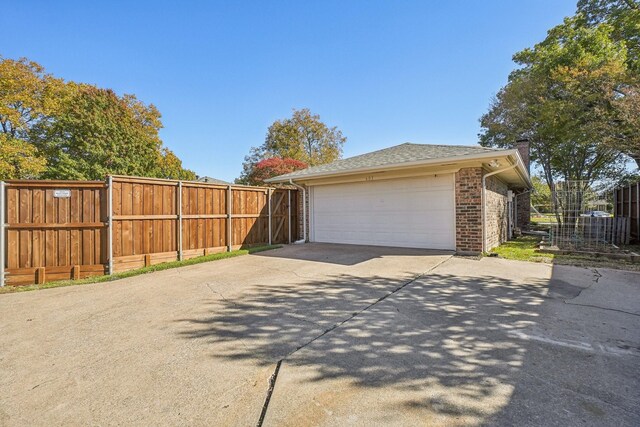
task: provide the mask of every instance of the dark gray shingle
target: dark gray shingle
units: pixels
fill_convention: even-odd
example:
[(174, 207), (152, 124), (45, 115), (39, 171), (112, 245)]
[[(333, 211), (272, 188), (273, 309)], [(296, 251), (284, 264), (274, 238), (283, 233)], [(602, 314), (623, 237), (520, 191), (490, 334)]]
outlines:
[(199, 182), (214, 184), (223, 185), (228, 185), (231, 183), (222, 180), (206, 176), (202, 177), (200, 177), (196, 180)]
[(331, 163), (315, 166), (302, 170), (279, 176), (276, 178), (298, 178), (313, 174), (322, 173), (342, 172), (355, 169), (368, 168), (387, 165), (392, 165), (410, 162), (477, 154), (501, 150), (477, 146), (447, 145), (421, 144), (405, 143), (400, 145), (336, 161)]

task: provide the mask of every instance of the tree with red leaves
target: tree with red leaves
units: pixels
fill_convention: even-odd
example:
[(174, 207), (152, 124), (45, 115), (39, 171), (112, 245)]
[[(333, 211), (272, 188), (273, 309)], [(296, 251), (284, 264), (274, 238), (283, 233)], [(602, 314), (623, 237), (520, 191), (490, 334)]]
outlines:
[(253, 167), (251, 174), (247, 176), (247, 185), (264, 185), (266, 179), (288, 173), (298, 170), (307, 168), (309, 166), (305, 162), (290, 158), (271, 157), (260, 161)]

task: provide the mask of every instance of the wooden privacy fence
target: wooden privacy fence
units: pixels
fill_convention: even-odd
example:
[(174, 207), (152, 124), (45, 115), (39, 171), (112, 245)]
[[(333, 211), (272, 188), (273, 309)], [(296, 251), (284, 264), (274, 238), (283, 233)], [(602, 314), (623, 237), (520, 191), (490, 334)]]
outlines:
[(105, 181), (14, 181), (0, 182), (0, 249), (2, 253), (0, 267), (0, 285), (19, 285), (115, 273), (169, 261), (185, 259), (251, 246), (275, 243), (289, 243), (298, 239), (298, 190), (211, 184), (197, 182), (114, 176)]
[(614, 191), (614, 216), (628, 218), (629, 220), (630, 236), (630, 240), (637, 243), (640, 242), (640, 181), (638, 183), (624, 187), (619, 188)]

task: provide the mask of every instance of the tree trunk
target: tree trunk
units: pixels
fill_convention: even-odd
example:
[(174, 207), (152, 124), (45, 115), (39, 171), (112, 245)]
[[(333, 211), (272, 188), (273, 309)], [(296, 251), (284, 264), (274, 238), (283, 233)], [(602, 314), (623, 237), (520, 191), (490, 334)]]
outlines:
[(557, 195), (555, 182), (551, 170), (550, 166), (546, 164), (542, 164), (544, 173), (545, 179), (550, 190), (551, 199), (553, 212), (556, 218), (557, 226), (560, 227), (562, 226), (562, 219), (560, 215), (560, 208)]

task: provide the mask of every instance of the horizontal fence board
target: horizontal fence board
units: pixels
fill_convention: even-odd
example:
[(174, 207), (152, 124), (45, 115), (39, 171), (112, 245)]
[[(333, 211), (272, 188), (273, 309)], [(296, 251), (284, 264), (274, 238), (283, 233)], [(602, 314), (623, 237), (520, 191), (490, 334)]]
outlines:
[[(182, 230), (182, 256), (186, 259), (223, 251), (272, 243), (287, 243), (298, 239), (298, 190), (187, 182), (149, 178), (112, 176), (112, 224), (110, 230), (107, 202), (109, 190), (106, 182), (98, 181), (7, 181), (3, 195), (5, 203), (5, 258), (6, 284), (15, 285), (30, 284), (44, 277), (45, 281), (75, 278), (107, 273), (109, 260), (108, 237), (111, 232), (114, 271), (124, 271), (178, 259), (179, 248), (178, 233)], [(271, 200), (271, 240), (269, 234), (269, 200)], [(179, 190), (183, 202), (178, 206)], [(228, 231), (230, 217), (232, 230)]]
[(101, 187), (106, 188), (106, 183), (103, 181), (76, 181), (54, 180), (13, 180), (4, 182), (7, 188), (15, 187), (22, 188), (53, 188), (57, 189), (76, 188), (92, 188)]
[(168, 214), (170, 215), (159, 214), (155, 215), (151, 214), (147, 215), (141, 214), (135, 215), (114, 215), (112, 219), (115, 221), (134, 220), (154, 220), (171, 219), (175, 219), (179, 218), (177, 214)]
[[(79, 267), (81, 271), (95, 272), (104, 271), (105, 266), (101, 264), (95, 265), (84, 265), (66, 266), (62, 266), (50, 267), (46, 269), (47, 272), (56, 273), (65, 273), (70, 272), (75, 267)], [(11, 275), (30, 274), (34, 274), (37, 268), (19, 268), (12, 271)]]
[(57, 224), (39, 223), (24, 223), (20, 224), (7, 224), (6, 228), (11, 229), (48, 229), (77, 228), (102, 228), (108, 225), (105, 223), (61, 223)]
[[(79, 278), (103, 275), (107, 273), (105, 265), (100, 264), (98, 265), (85, 265), (67, 266), (45, 267), (45, 282), (56, 280), (67, 280), (73, 278), (73, 269), (77, 267), (80, 271)], [(7, 285), (29, 285), (36, 282), (36, 276), (38, 268), (20, 268), (9, 271), (7, 275)]]

